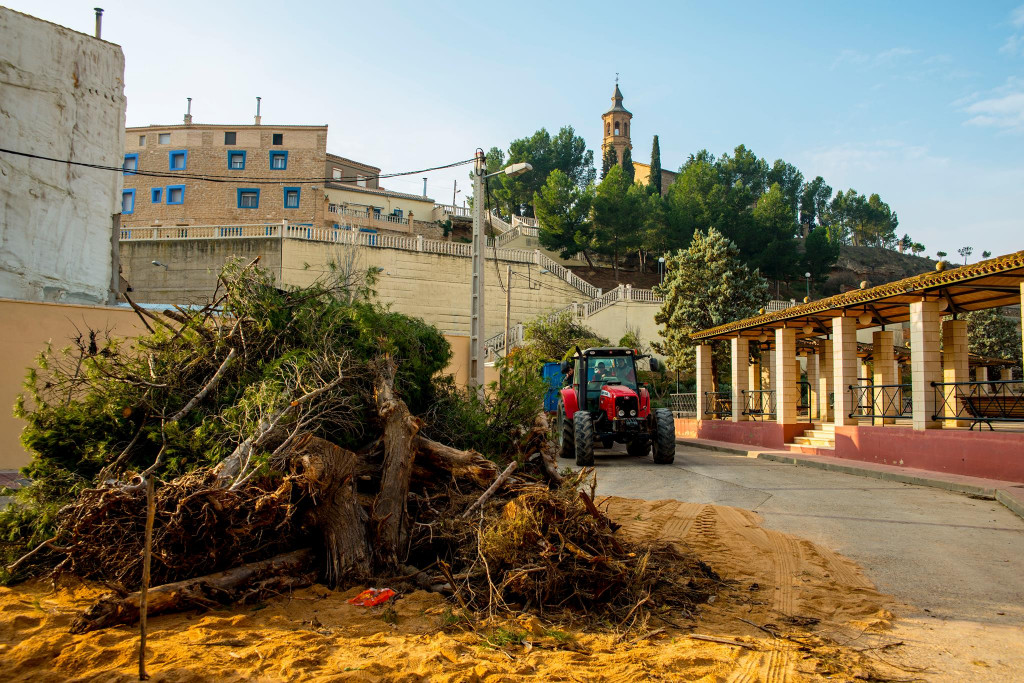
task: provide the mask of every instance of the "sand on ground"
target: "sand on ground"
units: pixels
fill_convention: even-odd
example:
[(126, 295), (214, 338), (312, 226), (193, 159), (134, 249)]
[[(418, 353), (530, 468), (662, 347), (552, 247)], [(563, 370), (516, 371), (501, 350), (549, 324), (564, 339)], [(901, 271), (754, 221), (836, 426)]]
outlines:
[[(470, 627), (441, 595), (420, 591), (400, 596), (391, 609), (355, 607), (346, 601), (361, 589), (336, 591), (318, 585), (259, 604), (208, 612), (158, 616), (149, 620), (148, 669), (153, 681), (523, 681), (691, 681), (768, 682), (821, 680), (836, 673), (844, 681), (873, 672), (900, 678), (922, 677), (920, 673), (890, 667), (896, 646), (886, 636), (895, 603), (875, 590), (853, 563), (811, 542), (762, 528), (757, 514), (737, 508), (680, 502), (607, 498), (599, 501), (623, 527), (620, 533), (637, 541), (671, 541), (701, 557), (725, 579), (722, 589), (693, 621), (678, 613), (655, 616), (638, 632), (580, 632), (568, 625), (525, 616)], [(79, 635), (67, 633), (72, 619), (105, 589), (97, 585), (70, 584), (55, 590), (39, 581), (0, 590), (0, 681), (137, 681), (138, 628), (125, 626)]]

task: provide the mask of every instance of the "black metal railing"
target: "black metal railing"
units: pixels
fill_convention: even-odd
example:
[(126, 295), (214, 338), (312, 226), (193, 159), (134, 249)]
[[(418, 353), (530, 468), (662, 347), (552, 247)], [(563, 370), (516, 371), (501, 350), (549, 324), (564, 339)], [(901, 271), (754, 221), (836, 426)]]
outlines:
[(720, 419), (731, 417), (732, 413), (732, 404), (731, 393), (725, 392), (704, 392), (704, 414), (709, 414)]
[(935, 413), (932, 420), (962, 420), (971, 422), (970, 429), (973, 430), (975, 425), (986, 423), (991, 431), (993, 422), (1014, 423), (1024, 422), (1024, 383), (1019, 380), (993, 380), (978, 382), (931, 382), (935, 399)]
[(808, 381), (798, 381), (799, 395), (797, 409), (798, 413), (804, 412), (809, 414), (811, 409), (811, 383)]
[(869, 382), (855, 385), (849, 385), (848, 389), (851, 393), (853, 409), (848, 417), (885, 418), (891, 418), (910, 417), (912, 413), (911, 384), (898, 384), (876, 385)]
[(671, 401), (673, 413), (677, 417), (696, 417), (697, 411), (697, 407), (696, 392), (689, 393), (679, 393), (671, 394)]
[(743, 397), (743, 409), (742, 414), (747, 415), (756, 420), (775, 419), (776, 415), (776, 403), (774, 390), (742, 390)]

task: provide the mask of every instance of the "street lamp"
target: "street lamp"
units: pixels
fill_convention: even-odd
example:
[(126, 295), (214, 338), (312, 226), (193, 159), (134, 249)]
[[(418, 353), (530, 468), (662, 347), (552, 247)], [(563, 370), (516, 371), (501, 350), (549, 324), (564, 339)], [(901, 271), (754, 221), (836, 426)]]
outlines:
[(153, 260), (152, 259), (151, 264), (158, 267), (162, 267), (166, 270), (169, 268), (168, 265), (161, 262), (157, 260)]
[(807, 284), (806, 293), (807, 299), (809, 302), (809, 281), (811, 277), (811, 273), (809, 272), (805, 272), (806, 286)]
[(664, 276), (665, 260), (664, 256), (658, 258), (659, 267), (660, 283), (663, 283)]
[(485, 174), (485, 156), (483, 150), (478, 148), (475, 153), (474, 174), (474, 196), (472, 242), (471, 326), (470, 333), (470, 361), (469, 384), (482, 392), (484, 385), (484, 290), (485, 286), (484, 273), (484, 226), (486, 206), (485, 191), (485, 182), (487, 178), (500, 174), (517, 176), (532, 170), (532, 165), (525, 162), (512, 164), (501, 170), (490, 174)]

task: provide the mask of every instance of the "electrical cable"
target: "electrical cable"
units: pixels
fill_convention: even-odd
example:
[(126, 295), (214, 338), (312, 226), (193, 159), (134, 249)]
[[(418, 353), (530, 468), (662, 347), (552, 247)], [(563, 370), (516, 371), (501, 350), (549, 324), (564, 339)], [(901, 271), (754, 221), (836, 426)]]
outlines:
[(207, 182), (237, 184), (241, 183), (261, 185), (276, 185), (320, 182), (326, 184), (334, 182), (355, 182), (359, 180), (365, 180), (395, 178), (451, 168), (471, 163), (473, 159), (459, 161), (424, 169), (393, 173), (335, 178), (319, 177), (279, 177), (241, 177), (233, 175), (207, 174), (167, 171), (152, 171), (141, 169), (127, 171), (122, 167), (117, 167), (45, 156), (0, 147), (0, 152), (32, 159), (41, 160), (81, 167), (147, 177), (192, 180)]

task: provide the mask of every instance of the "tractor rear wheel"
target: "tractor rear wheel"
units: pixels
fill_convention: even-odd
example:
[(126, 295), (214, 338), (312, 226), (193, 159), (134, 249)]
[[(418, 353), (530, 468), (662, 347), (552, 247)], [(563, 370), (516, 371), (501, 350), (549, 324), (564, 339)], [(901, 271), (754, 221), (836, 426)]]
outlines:
[(650, 440), (646, 438), (637, 438), (627, 443), (626, 451), (629, 456), (636, 457), (646, 457), (650, 452), (651, 447)]
[(564, 402), (560, 402), (558, 407), (557, 424), (557, 434), (559, 450), (559, 457), (569, 459), (575, 457), (574, 440), (574, 427), (573, 422), (567, 419), (565, 409)]
[(576, 464), (581, 467), (592, 466), (594, 462), (594, 430), (591, 415), (585, 411), (581, 410), (576, 412), (573, 419), (574, 435), (574, 441)]
[(663, 408), (655, 409), (655, 427), (653, 457), (655, 463), (662, 464), (670, 464), (674, 461), (675, 449), (675, 440), (674, 419), (671, 410)]

